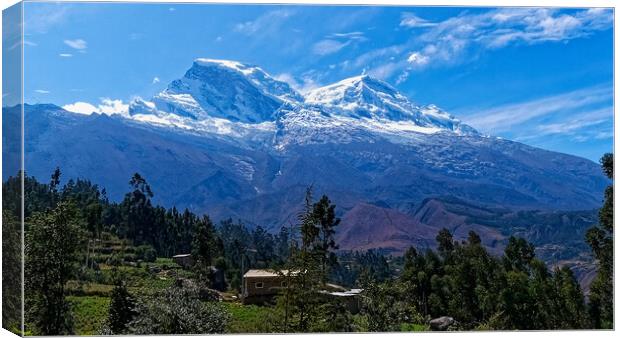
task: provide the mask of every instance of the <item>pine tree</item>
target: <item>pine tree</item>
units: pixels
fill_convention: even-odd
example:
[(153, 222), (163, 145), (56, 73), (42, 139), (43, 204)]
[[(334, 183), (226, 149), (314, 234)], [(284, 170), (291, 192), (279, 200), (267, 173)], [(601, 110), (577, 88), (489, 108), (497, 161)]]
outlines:
[[(592, 249), (597, 262), (597, 275), (590, 288), (589, 303), (589, 312), (594, 328), (613, 328), (613, 311), (613, 246), (613, 197), (614, 193), (612, 184), (607, 187), (605, 191), (605, 198), (603, 206), (599, 212), (599, 224), (589, 229), (586, 235), (586, 240)], [(613, 181), (613, 154), (607, 153), (601, 159), (601, 163), (603, 171), (607, 177)]]
[(335, 205), (330, 203), (331, 202), (327, 196), (323, 195), (319, 201), (313, 205), (312, 217), (317, 224), (319, 229), (318, 242), (315, 247), (316, 254), (319, 256), (320, 266), (321, 282), (326, 283), (331, 268), (337, 264), (337, 258), (334, 251), (338, 249), (334, 237), (336, 232), (336, 228), (340, 223), (340, 219), (336, 217), (335, 210)]

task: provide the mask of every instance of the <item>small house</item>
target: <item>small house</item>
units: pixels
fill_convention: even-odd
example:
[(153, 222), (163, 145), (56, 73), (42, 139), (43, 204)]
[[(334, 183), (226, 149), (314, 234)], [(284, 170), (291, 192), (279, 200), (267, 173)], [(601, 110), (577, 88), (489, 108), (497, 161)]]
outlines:
[(361, 306), (361, 301), (360, 296), (363, 290), (364, 289), (353, 289), (345, 291), (332, 291), (324, 290), (320, 292), (325, 298), (330, 299), (334, 299), (338, 300), (353, 314), (359, 313)]
[(180, 266), (185, 269), (192, 267), (194, 263), (193, 259), (191, 255), (192, 254), (180, 254), (172, 257), (173, 261)]
[(251, 304), (262, 303), (270, 300), (279, 293), (282, 289), (287, 287), (288, 276), (296, 275), (296, 273), (289, 274), (289, 270), (283, 270), (279, 272), (274, 270), (260, 269), (251, 269), (245, 273), (243, 277), (242, 292), (241, 296), (245, 304)]

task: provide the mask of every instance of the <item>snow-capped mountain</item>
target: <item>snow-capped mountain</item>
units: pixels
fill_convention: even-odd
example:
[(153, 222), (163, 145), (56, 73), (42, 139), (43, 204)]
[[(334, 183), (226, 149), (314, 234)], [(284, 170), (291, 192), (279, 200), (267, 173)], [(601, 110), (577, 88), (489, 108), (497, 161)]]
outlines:
[(285, 102), (297, 102), (303, 100), (302, 96), (291, 88), (287, 83), (275, 80), (260, 68), (233, 61), (207, 59), (202, 58), (194, 60), (192, 67), (185, 73), (183, 78), (171, 82), (165, 90), (154, 96), (150, 102), (139, 99), (130, 106), (130, 115), (143, 114), (172, 114), (197, 120), (204, 120), (208, 118), (223, 118), (231, 121), (247, 123), (257, 123), (273, 120), (275, 111)]
[[(196, 59), (183, 78), (174, 81), (163, 91), (157, 94), (149, 101), (139, 98), (130, 103), (129, 114), (135, 121), (180, 127), (186, 131), (231, 138), (245, 138), (254, 131), (260, 134), (266, 131), (272, 132), (272, 144), (275, 149), (283, 150), (290, 144), (333, 142), (370, 141), (378, 135), (405, 142), (422, 134), (442, 132), (451, 132), (461, 135), (478, 134), (475, 130), (435, 106), (417, 106), (391, 85), (367, 75), (353, 77), (312, 91), (303, 96), (286, 83), (275, 79), (258, 67), (244, 64), (234, 61), (206, 59)], [(265, 137), (258, 137), (264, 145)]]
[[(226, 218), (240, 219), (251, 225), (261, 225), (274, 231), (295, 221), (307, 187), (312, 185), (316, 194), (327, 194), (336, 204), (347, 233), (357, 233), (359, 238), (373, 239), (362, 234), (375, 224), (391, 225), (374, 247), (392, 246), (397, 251), (420, 240), (419, 234), (426, 236), (449, 222), (458, 235), (457, 228), (478, 227), (484, 242), (498, 249), (507, 234), (500, 225), (489, 223), (469, 224), (469, 211), (474, 210), (481, 215), (507, 210), (515, 211), (531, 209), (562, 213), (568, 211), (599, 208), (607, 181), (597, 163), (578, 157), (544, 150), (508, 140), (483, 135), (434, 105), (417, 105), (388, 83), (366, 76), (355, 77), (302, 94), (284, 82), (276, 80), (258, 67), (231, 61), (197, 59), (181, 79), (173, 81), (165, 90), (149, 99), (137, 99), (131, 102), (128, 115), (76, 115), (54, 105), (25, 105), (25, 153), (27, 173), (45, 181), (56, 167), (60, 167), (65, 178), (83, 177), (105, 187), (111, 199), (120, 200), (129, 188), (126, 183), (133, 173), (140, 172), (152, 186), (157, 203), (207, 213), (215, 220)], [(452, 203), (449, 214), (440, 207), (427, 208), (426, 199), (447, 197), (459, 200)], [(18, 108), (3, 108), (3, 114), (19, 122)], [(554, 229), (562, 222), (541, 223), (535, 229)], [(365, 248), (370, 242), (358, 245), (348, 240), (346, 248)], [(4, 166), (4, 178), (14, 174)], [(402, 224), (392, 224), (395, 219), (402, 220)]]

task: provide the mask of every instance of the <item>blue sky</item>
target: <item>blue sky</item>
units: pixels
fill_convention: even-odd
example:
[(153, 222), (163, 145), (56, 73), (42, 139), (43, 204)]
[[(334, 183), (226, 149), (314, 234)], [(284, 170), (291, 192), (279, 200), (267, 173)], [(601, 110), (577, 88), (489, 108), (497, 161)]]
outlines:
[(54, 103), (60, 105), (87, 102), (106, 112), (122, 109), (135, 96), (148, 98), (166, 87), (169, 82), (183, 75), (196, 57), (231, 59), (258, 65), (274, 76), (287, 81), (302, 91), (366, 72), (392, 84), (417, 103), (438, 105), (481, 131), (543, 148), (582, 156), (596, 161), (603, 153), (613, 150), (613, 14), (612, 10), (594, 9), (400, 7), (214, 5), (198, 4), (135, 4), (25, 3), (25, 98), (28, 103)]

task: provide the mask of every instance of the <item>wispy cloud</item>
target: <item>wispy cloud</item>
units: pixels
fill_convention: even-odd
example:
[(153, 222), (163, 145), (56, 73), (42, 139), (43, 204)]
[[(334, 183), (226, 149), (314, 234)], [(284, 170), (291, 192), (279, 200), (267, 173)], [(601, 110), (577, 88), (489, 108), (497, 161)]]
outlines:
[(367, 39), (362, 32), (356, 31), (357, 32), (339, 33), (334, 33), (327, 35), (324, 39), (317, 42), (312, 46), (312, 52), (317, 55), (323, 56), (335, 53), (352, 44), (358, 42), (363, 42), (367, 40)]
[(327, 38), (336, 39), (344, 39), (358, 41), (366, 41), (367, 39), (364, 34), (363, 32), (355, 31), (354, 32), (340, 33), (334, 33), (327, 36)]
[(426, 27), (432, 27), (437, 25), (437, 23), (431, 22), (425, 19), (419, 17), (413, 13), (409, 12), (404, 12), (406, 13), (402, 13), (401, 18), (400, 26), (411, 28)]
[(66, 58), (71, 57), (74, 55), (70, 53), (60, 53), (59, 56), (62, 57)]
[(613, 10), (598, 8), (578, 10), (569, 12), (546, 8), (502, 8), (481, 13), (472, 14), (468, 12), (437, 22), (432, 22), (409, 12), (402, 14), (400, 24), (404, 28), (415, 29), (410, 39), (404, 43), (369, 52), (357, 59), (364, 59), (369, 67), (385, 67), (385, 65), (373, 61), (372, 53), (381, 54), (383, 60), (387, 57), (393, 57), (407, 62), (395, 62), (391, 59), (388, 63), (397, 64), (399, 69), (392, 71), (389, 76), (397, 76), (405, 80), (410, 72), (430, 67), (453, 65), (470, 61), (486, 51), (497, 49), (519, 44), (531, 45), (547, 42), (560, 42), (587, 37), (598, 31), (609, 29), (613, 24)]
[[(424, 44), (421, 49), (414, 51), (435, 61), (445, 63), (458, 62), (465, 53), (468, 47), (481, 50), (502, 48), (516, 43), (533, 44), (551, 41), (565, 41), (587, 36), (596, 31), (611, 28), (613, 20), (613, 11), (605, 9), (591, 9), (578, 11), (573, 14), (564, 14), (555, 9), (539, 8), (508, 8), (490, 11), (482, 14), (466, 14), (451, 18), (441, 22), (419, 37)], [(412, 66), (424, 66), (428, 64), (422, 65), (413, 62)]]
[(302, 93), (305, 93), (313, 89), (320, 87), (320, 84), (309, 74), (302, 75), (301, 79), (298, 80), (295, 76), (290, 73), (282, 73), (275, 76), (274, 78), (280, 81), (286, 82), (287, 83), (296, 90)]
[(335, 53), (339, 51), (343, 48), (350, 44), (350, 41), (342, 42), (336, 40), (326, 39), (317, 42), (313, 45), (312, 49), (313, 53), (321, 56)]
[(152, 83), (152, 84), (156, 84), (160, 82), (159, 76), (158, 78), (157, 76), (153, 78)]
[(63, 42), (68, 46), (77, 50), (83, 50), (87, 49), (87, 43), (85, 40), (81, 39), (69, 40), (68, 39)]
[(599, 85), (518, 103), (508, 104), (490, 109), (478, 111), (472, 114), (462, 114), (462, 120), (485, 133), (498, 136), (505, 136), (513, 140), (541, 146), (560, 139), (572, 142), (584, 142), (595, 139), (603, 139), (608, 138), (613, 130), (613, 90), (611, 85)]
[(64, 41), (65, 45), (66, 45), (74, 49), (81, 50), (88, 48), (88, 44), (84, 40), (80, 39), (76, 39), (74, 40), (66, 40)]
[(65, 21), (71, 12), (73, 6), (68, 3), (48, 3), (35, 6), (29, 6), (27, 11), (24, 12), (24, 17), (25, 21), (24, 28), (27, 33), (46, 33), (52, 27)]
[(49, 90), (37, 89), (33, 91), (37, 92), (35, 93), (44, 94), (49, 94), (50, 92)]
[(580, 113), (578, 117), (570, 119), (567, 121), (539, 125), (537, 128), (539, 136), (555, 134), (567, 134), (572, 133), (581, 129), (592, 127), (609, 121), (609, 120), (613, 115), (613, 111), (612, 107), (605, 107), (603, 108)]
[(235, 25), (234, 31), (247, 35), (253, 35), (259, 33), (263, 34), (272, 32), (284, 22), (293, 15), (293, 11), (286, 9), (278, 9), (266, 13), (258, 17), (254, 20), (242, 22)]
[(85, 102), (77, 102), (70, 104), (65, 105), (61, 108), (74, 113), (89, 115), (94, 114), (103, 114), (110, 115), (117, 114), (124, 115), (128, 114), (129, 105), (122, 102), (122, 100), (106, 98), (100, 98), (101, 102), (96, 106), (92, 104)]

